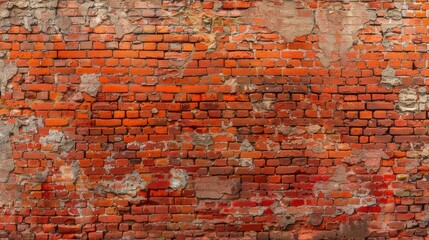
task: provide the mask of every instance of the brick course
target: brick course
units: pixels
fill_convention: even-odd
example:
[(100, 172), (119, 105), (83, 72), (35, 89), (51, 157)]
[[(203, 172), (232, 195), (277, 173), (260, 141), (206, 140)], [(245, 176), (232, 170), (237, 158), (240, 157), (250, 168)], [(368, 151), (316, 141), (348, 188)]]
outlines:
[(427, 33), (429, 3), (425, 1), (343, 1), (175, 0), (83, 1), (69, 0), (25, 1), (0, 1), (0, 238), (15, 239), (287, 239), (427, 239), (429, 219), (429, 138), (427, 134), (429, 104), (426, 67), (428, 58)]

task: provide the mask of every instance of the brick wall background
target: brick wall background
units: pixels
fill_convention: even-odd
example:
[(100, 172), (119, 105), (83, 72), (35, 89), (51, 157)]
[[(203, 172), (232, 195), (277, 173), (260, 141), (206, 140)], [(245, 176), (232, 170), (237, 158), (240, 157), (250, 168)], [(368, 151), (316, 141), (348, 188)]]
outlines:
[(428, 117), (429, 103), (427, 86), (429, 5), (425, 0), (299, 1), (143, 0), (0, 0), (0, 117), (0, 237), (12, 239), (186, 239), (215, 239), (228, 238), (251, 239), (389, 239), (427, 239), (429, 219), (429, 154)]

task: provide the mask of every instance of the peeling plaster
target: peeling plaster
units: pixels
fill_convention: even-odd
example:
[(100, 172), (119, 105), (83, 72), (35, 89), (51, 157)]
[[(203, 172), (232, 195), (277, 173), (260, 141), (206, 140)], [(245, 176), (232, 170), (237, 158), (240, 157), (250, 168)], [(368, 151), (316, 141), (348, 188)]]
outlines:
[(11, 79), (18, 73), (18, 69), (16, 65), (14, 63), (10, 63), (6, 64), (3, 60), (0, 60), (0, 88), (1, 96), (4, 96), (5, 92), (6, 93), (8, 82)]
[(66, 137), (63, 133), (56, 130), (49, 130), (49, 135), (40, 138), (40, 143), (45, 146), (49, 146), (52, 147), (52, 151), (59, 152), (67, 152), (71, 151), (74, 147), (75, 144), (73, 140), (67, 136)]
[(397, 77), (396, 76), (394, 68), (388, 67), (382, 71), (381, 84), (381, 85), (385, 85), (389, 87), (398, 86), (403, 82)]
[(310, 34), (315, 26), (314, 19), (314, 12), (310, 9), (302, 8), (300, 3), (294, 1), (272, 0), (266, 0), (268, 1), (258, 2), (256, 7), (246, 10), (243, 14), (243, 21), (249, 21), (246, 23), (255, 24), (254, 22), (248, 22), (256, 18), (261, 20), (259, 25), (270, 29), (277, 32), (288, 42), (293, 42), (295, 38)]
[(100, 88), (101, 84), (98, 78), (99, 76), (100, 75), (92, 74), (85, 74), (81, 76), (81, 82), (79, 86), (79, 91), (81, 91), (88, 94), (93, 97), (96, 97), (98, 93), (98, 89)]
[(318, 8), (316, 11), (316, 23), (319, 28), (318, 37), (319, 35), (319, 47), (322, 52), (318, 56), (323, 66), (328, 68), (330, 62), (339, 60), (344, 57), (344, 56), (358, 39), (358, 31), (364, 27), (365, 23), (376, 19), (376, 15), (375, 11), (368, 10), (367, 3), (353, 2), (346, 3), (331, 3), (327, 8)]
[(172, 188), (174, 190), (182, 189), (185, 188), (188, 183), (189, 177), (187, 171), (183, 169), (171, 169), (170, 172), (171, 177), (170, 180), (170, 188)]

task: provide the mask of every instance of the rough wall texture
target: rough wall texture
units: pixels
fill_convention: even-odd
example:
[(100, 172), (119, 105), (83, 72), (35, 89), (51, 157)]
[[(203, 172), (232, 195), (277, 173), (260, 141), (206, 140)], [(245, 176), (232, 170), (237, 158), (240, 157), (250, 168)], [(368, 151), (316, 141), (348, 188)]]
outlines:
[(340, 1), (270, 0), (263, 1), (179, 0), (0, 0), (0, 238), (17, 239), (218, 239), (227, 238), (250, 239), (427, 239), (429, 222), (429, 103), (427, 86), (429, 5), (425, 0)]

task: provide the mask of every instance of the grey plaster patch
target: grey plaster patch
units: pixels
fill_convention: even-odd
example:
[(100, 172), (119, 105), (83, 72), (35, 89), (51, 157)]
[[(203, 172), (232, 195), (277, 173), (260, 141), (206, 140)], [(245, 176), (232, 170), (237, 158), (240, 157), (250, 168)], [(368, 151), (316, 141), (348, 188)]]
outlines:
[(189, 177), (187, 171), (183, 169), (174, 169), (174, 168), (170, 170), (171, 177), (170, 180), (170, 188), (172, 188), (174, 190), (182, 189), (185, 188), (188, 183)]
[(243, 140), (240, 147), (240, 151), (245, 152), (247, 151), (248, 152), (254, 151), (255, 149), (253, 145), (251, 144), (249, 140), (245, 139), (246, 140)]
[(273, 109), (272, 105), (276, 102), (272, 100), (264, 100), (262, 101), (252, 102), (253, 108), (254, 111), (258, 112), (262, 112), (269, 111), (273, 110)]
[(252, 158), (240, 158), (238, 159), (239, 163), (239, 166), (244, 167), (249, 167), (249, 169), (253, 170), (255, 167), (254, 163)]
[(40, 183), (41, 183), (45, 182), (49, 174), (49, 169), (45, 169), (44, 171), (39, 171), (34, 174), (34, 176), (32, 176), (35, 182)]
[(402, 89), (399, 93), (399, 100), (395, 105), (395, 110), (401, 112), (411, 112), (420, 111), (425, 109), (428, 102), (426, 91), (425, 89), (419, 90), (419, 94), (415, 89), (411, 88), (407, 88), (409, 89)]
[(310, 34), (315, 26), (314, 19), (314, 12), (310, 9), (302, 8), (299, 4), (294, 1), (287, 1), (270, 0), (261, 2), (255, 7), (245, 11), (243, 14), (243, 21), (244, 21), (250, 24), (256, 24), (250, 21), (256, 17), (262, 19), (261, 26), (269, 28), (277, 32), (289, 42), (293, 42), (296, 37), (304, 36)]
[(196, 145), (200, 145), (205, 146), (212, 145), (214, 143), (213, 140), (213, 136), (209, 134), (193, 134), (192, 136), (193, 144)]
[(99, 80), (99, 75), (93, 74), (83, 74), (81, 77), (81, 82), (79, 86), (79, 91), (86, 93), (93, 97), (96, 97), (98, 93), (98, 89), (100, 88), (101, 84)]
[(70, 30), (71, 25), (72, 27), (72, 23), (70, 17), (66, 16), (63, 16), (57, 15), (55, 19), (55, 23), (54, 27), (56, 28), (58, 32), (64, 33), (68, 33)]
[(2, 122), (0, 122), (0, 183), (5, 183), (9, 180), (9, 176), (11, 172), (15, 169), (15, 165), (14, 161), (12, 157), (12, 149), (10, 141), (10, 137), (13, 133), (15, 126), (15, 124), (5, 124)]
[(286, 229), (289, 226), (295, 224), (296, 221), (294, 216), (290, 215), (285, 215), (277, 217), (279, 218), (279, 223), (282, 229)]
[(343, 159), (343, 162), (348, 164), (351, 165), (356, 165), (362, 163), (365, 168), (366, 168), (368, 172), (378, 172), (381, 166), (381, 161), (389, 159), (389, 155), (388, 157), (382, 150), (354, 150), (352, 154), (353, 155), (348, 156)]
[(389, 41), (389, 37), (397, 35), (397, 33), (394, 33), (393, 29), (395, 28), (402, 27), (403, 23), (403, 17), (400, 9), (388, 9), (385, 14), (384, 18), (380, 18), (376, 20), (380, 23), (381, 23), (381, 29), (383, 38), (382, 43), (383, 46), (388, 50), (390, 50), (393, 43), (398, 41), (394, 40), (392, 43), (390, 39)]
[(328, 67), (331, 61), (337, 61), (344, 57), (344, 56), (358, 39), (358, 31), (364, 27), (365, 23), (376, 19), (376, 12), (368, 9), (368, 3), (353, 2), (345, 3), (336, 2), (331, 4), (324, 8), (317, 8), (315, 17), (317, 25), (319, 29), (318, 35), (319, 39), (319, 46), (321, 52), (318, 56), (323, 66)]
[(314, 134), (320, 131), (322, 127), (319, 125), (311, 125), (307, 126), (307, 132), (311, 134)]
[(382, 71), (382, 75), (380, 84), (390, 87), (394, 86), (398, 86), (402, 83), (400, 79), (397, 77), (396, 76), (394, 68), (388, 67)]
[(137, 29), (137, 25), (129, 20), (127, 14), (123, 11), (119, 11), (118, 13), (114, 14), (109, 14), (111, 20), (115, 27), (115, 33), (117, 38), (120, 39), (126, 34), (132, 33), (133, 32)]
[(13, 2), (9, 11), (13, 12), (14, 20), (25, 27), (28, 31), (32, 32), (32, 25), (38, 25), (43, 32), (48, 32), (48, 30), (54, 26), (56, 21), (57, 13), (58, 0), (31, 0), (27, 1), (23, 0), (19, 0)]
[(49, 130), (49, 135), (40, 138), (40, 143), (43, 145), (51, 145), (52, 147), (52, 151), (59, 152), (67, 152), (71, 151), (74, 147), (75, 144), (73, 140), (67, 136), (66, 137), (63, 133), (56, 130)]
[(7, 86), (9, 80), (15, 76), (18, 72), (18, 70), (17, 66), (13, 63), (7, 63), (7, 64), (2, 60), (0, 58), (0, 91), (2, 96), (5, 94)]
[[(99, 26), (102, 22), (109, 19), (115, 27), (115, 34), (118, 39), (120, 39), (126, 34), (134, 32), (138, 27), (136, 23), (130, 21), (127, 13), (127, 9), (122, 5), (122, 1), (111, 1), (101, 0), (91, 1), (87, 0), (80, 5), (79, 9), (81, 13), (85, 18), (86, 25), (88, 25), (92, 28)], [(91, 9), (96, 15), (88, 15)]]
[(107, 187), (104, 191), (117, 195), (126, 199), (129, 199), (138, 197), (137, 195), (141, 190), (145, 190), (147, 187), (147, 182), (143, 179), (142, 179), (140, 175), (137, 171), (133, 171), (131, 174), (127, 174), (122, 180), (118, 181), (114, 181), (108, 182)]

